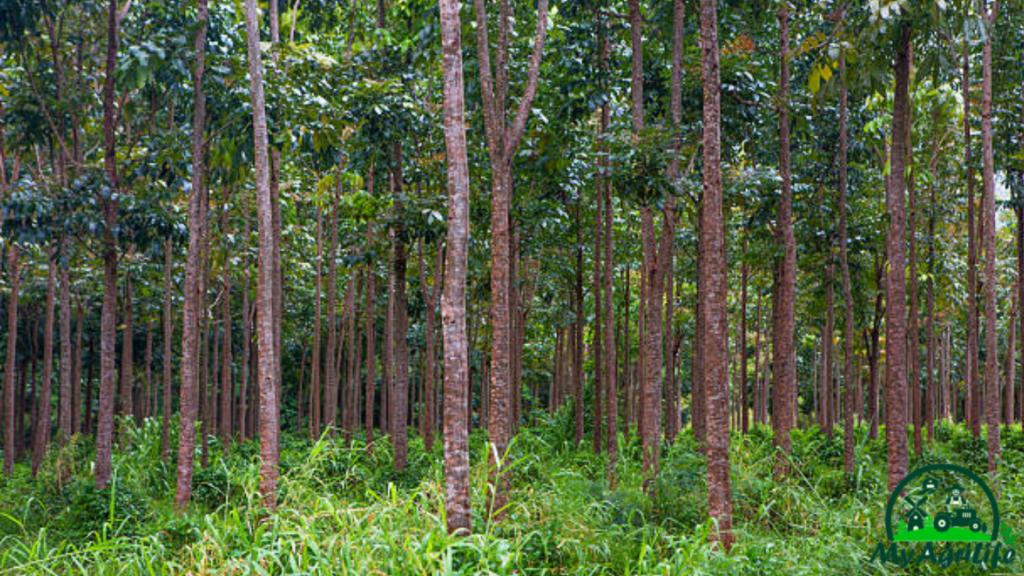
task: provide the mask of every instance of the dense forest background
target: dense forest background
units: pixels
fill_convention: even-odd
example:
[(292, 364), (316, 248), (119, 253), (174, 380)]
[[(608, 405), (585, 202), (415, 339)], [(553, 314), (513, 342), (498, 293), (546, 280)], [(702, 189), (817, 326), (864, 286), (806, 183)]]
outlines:
[(890, 491), (917, 466), (948, 461), (988, 476), (1010, 533), (1024, 528), (1024, 312), (1024, 7), (1017, 1), (510, 0), (234, 1), (1, 0), (0, 10), (0, 147), (3, 477), (0, 481), (0, 574), (141, 573), (394, 574), (887, 573), (895, 567), (869, 562)]

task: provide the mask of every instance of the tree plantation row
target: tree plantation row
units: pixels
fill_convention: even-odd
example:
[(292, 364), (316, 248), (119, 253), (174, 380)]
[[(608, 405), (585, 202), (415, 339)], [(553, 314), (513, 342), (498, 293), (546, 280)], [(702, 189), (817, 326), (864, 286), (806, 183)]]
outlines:
[[(711, 542), (725, 552), (735, 543), (732, 444), (756, 429), (771, 435), (774, 482), (794, 476), (793, 431), (842, 437), (842, 470), (852, 479), (865, 449), (856, 432), (885, 439), (887, 488), (894, 489), (943, 426), (962, 425), (987, 443), (987, 472), (1000, 483), (1000, 431), (1024, 421), (1017, 348), (1024, 349), (1024, 179), (1024, 6), (1003, 0), (742, 1), (688, 0), (438, 0), (43, 1), (0, 0), (0, 197), (3, 209), (3, 473), (10, 481), (24, 465), (35, 478), (51, 454), (86, 437), (95, 445), (91, 475), (100, 490), (117, 481), (119, 460), (149, 420), (161, 423), (160, 460), (174, 467), (174, 508), (184, 516), (195, 503), (194, 486), (212, 457), (258, 442), (260, 502), (268, 515), (278, 507), (283, 435), (389, 452), (397, 473), (410, 465), (410, 443), (422, 440), (425, 454), (443, 452), (445, 527), (461, 537), (504, 519), (519, 493), (512, 488), (519, 431), (542, 422), (563, 421), (575, 447), (601, 458), (607, 490), (620, 484), (627, 445), (640, 444), (642, 493), (654, 499), (679, 437), (691, 433), (704, 471)], [(487, 430), (487, 502), (474, 510), (470, 435)]]

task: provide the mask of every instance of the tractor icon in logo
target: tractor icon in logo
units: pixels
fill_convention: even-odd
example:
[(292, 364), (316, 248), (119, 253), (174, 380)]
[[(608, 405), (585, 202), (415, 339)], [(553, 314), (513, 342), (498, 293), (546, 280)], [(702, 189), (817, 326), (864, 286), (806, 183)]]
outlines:
[(952, 527), (967, 527), (973, 532), (979, 532), (987, 526), (978, 519), (976, 511), (966, 503), (963, 493), (964, 489), (957, 483), (948, 489), (950, 493), (946, 500), (947, 511), (939, 512), (934, 519), (934, 528), (940, 532), (946, 532)]

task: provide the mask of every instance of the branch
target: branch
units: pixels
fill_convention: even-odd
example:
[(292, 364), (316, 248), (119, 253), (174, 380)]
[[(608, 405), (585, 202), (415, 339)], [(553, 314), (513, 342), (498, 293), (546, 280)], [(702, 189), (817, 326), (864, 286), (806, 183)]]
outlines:
[(539, 0), (538, 9), (538, 19), (536, 36), (531, 57), (526, 88), (520, 102), (510, 133), (505, 142), (504, 158), (510, 159), (518, 144), (523, 134), (528, 116), (536, 93), (539, 77), (539, 67), (541, 62), (547, 29), (548, 0)]
[(489, 48), (489, 39), (487, 29), (486, 7), (483, 0), (474, 0), (474, 8), (476, 13), (477, 31), (476, 37), (478, 58), (480, 71), (480, 87), (483, 103), (484, 122), (487, 141), (492, 165), (498, 160), (499, 146), (499, 131), (496, 123), (501, 120), (495, 107), (495, 102)]

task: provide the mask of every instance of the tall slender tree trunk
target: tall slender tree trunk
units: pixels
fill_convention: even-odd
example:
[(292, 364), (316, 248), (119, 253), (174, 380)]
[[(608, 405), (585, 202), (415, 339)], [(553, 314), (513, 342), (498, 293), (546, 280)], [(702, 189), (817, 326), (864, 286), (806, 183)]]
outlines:
[[(675, 227), (674, 196), (670, 196), (670, 200), (666, 206), (662, 246), (660, 252), (663, 261), (661, 273), (664, 279), (665, 317), (662, 334), (665, 345), (665, 390), (667, 390), (665, 406), (665, 418), (666, 434), (670, 443), (674, 442), (681, 425), (677, 382), (675, 377), (676, 353), (674, 334), (674, 270), (675, 266), (674, 253)], [(675, 187), (679, 177), (679, 163), (678, 154), (681, 148), (682, 105), (683, 38), (685, 23), (685, 2), (681, 0), (674, 0), (673, 7), (672, 57), (670, 71), (670, 111), (675, 135), (673, 146), (675, 152), (669, 162), (667, 175)]]
[(259, 354), (259, 418), (261, 467), (260, 492), (264, 506), (271, 511), (276, 510), (279, 451), (279, 420), (278, 389), (280, 385), (280, 329), (280, 297), (279, 290), (280, 254), (275, 216), (277, 200), (271, 189), (268, 150), (267, 125), (263, 85), (263, 71), (259, 43), (259, 20), (256, 0), (246, 0), (246, 34), (253, 117), (255, 155), (256, 189), (259, 237), (259, 265), (257, 311)]
[(166, 461), (170, 456), (169, 432), (172, 409), (172, 350), (173, 324), (171, 292), (171, 281), (173, 258), (171, 237), (167, 236), (164, 242), (163, 310), (162, 403), (162, 419), (161, 442), (162, 457)]
[(977, 227), (975, 223), (975, 213), (974, 184), (970, 119), (970, 67), (968, 53), (968, 44), (965, 40), (963, 48), (963, 63), (962, 76), (964, 136), (965, 155), (964, 164), (966, 168), (967, 195), (968, 260), (967, 298), (968, 302), (967, 319), (967, 372), (966, 397), (968, 406), (965, 410), (966, 419), (974, 437), (980, 438), (980, 402), (979, 369), (977, 292), (977, 261), (978, 257), (977, 238)]
[(575, 260), (575, 283), (572, 301), (575, 318), (574, 324), (573, 355), (574, 432), (575, 445), (577, 449), (583, 441), (584, 434), (583, 379), (583, 263), (582, 223), (581, 214), (582, 197), (576, 201), (575, 220), (576, 235)]
[(1014, 395), (1016, 361), (1015, 352), (1015, 342), (1017, 305), (1018, 301), (1016, 291), (1013, 292), (1007, 332), (1006, 363), (1006, 378), (1004, 388), (1004, 407), (1003, 423), (1009, 425), (1013, 423), (1015, 406)]
[(36, 424), (34, 430), (32, 458), (32, 476), (36, 477), (50, 440), (53, 352), (54, 312), (57, 269), (57, 248), (54, 244), (49, 251), (46, 299), (44, 305), (44, 331), (42, 380), (39, 391), (38, 400), (39, 409), (36, 415)]
[[(67, 443), (75, 431), (74, 427), (75, 401), (73, 389), (75, 362), (73, 357), (71, 319), (70, 274), (69, 266), (62, 262), (59, 266), (59, 303), (60, 307), (59, 324), (60, 350), (59, 401), (59, 412), (58, 419), (61, 443)], [(75, 388), (80, 385), (74, 383)]]
[(912, 31), (910, 22), (902, 21), (899, 28), (894, 67), (895, 80), (890, 155), (891, 174), (886, 192), (886, 208), (889, 214), (888, 245), (889, 270), (886, 287), (886, 439), (888, 447), (888, 487), (891, 491), (904, 477), (908, 471), (906, 403), (907, 377), (906, 352), (906, 252), (905, 248), (906, 218), (905, 210), (907, 146), (910, 112), (909, 90)]
[(469, 178), (464, 117), (464, 91), (459, 4), (456, 0), (439, 0), (441, 30), (444, 107), (444, 130), (447, 155), (448, 205), (445, 274), (441, 301), (444, 360), (444, 442), (447, 528), (450, 533), (469, 533), (471, 529), (468, 436), (470, 408), (465, 401), (470, 389), (468, 351), (466, 332), (466, 290), (469, 220)]
[(225, 187), (222, 200), (223, 204), (223, 211), (221, 215), (221, 228), (226, 256), (222, 271), (222, 286), (223, 292), (221, 305), (222, 341), (218, 427), (222, 448), (226, 453), (230, 450), (231, 438), (233, 430), (232, 413), (234, 390), (232, 368), (232, 347), (231, 292), (229, 228), (229, 209), (230, 189)]
[[(15, 400), (18, 317), (18, 305), (20, 282), (20, 250), (15, 243), (9, 241), (7, 251), (7, 261), (8, 281), (10, 288), (7, 310), (7, 323), (6, 354), (4, 373), (4, 430), (3, 471), (6, 476), (12, 476), (16, 449), (15, 426), (16, 411)], [(0, 171), (5, 169), (0, 165)]]
[[(251, 436), (253, 428), (249, 423), (251, 418), (250, 385), (251, 364), (253, 356), (252, 352), (251, 329), (250, 277), (251, 271), (247, 255), (243, 254), (242, 259), (244, 270), (242, 293), (242, 342), (241, 381), (239, 397), (240, 406), (239, 413), (240, 438), (244, 441)], [(248, 206), (243, 206), (244, 236), (244, 241), (248, 245), (251, 233), (250, 224), (250, 212)]]
[(120, 203), (119, 196), (115, 133), (116, 126), (115, 95), (116, 72), (120, 35), (119, 31), (120, 19), (117, 0), (109, 0), (108, 5), (107, 42), (103, 96), (104, 167), (110, 190), (99, 198), (105, 227), (102, 243), (103, 277), (103, 297), (101, 310), (100, 385), (95, 472), (96, 486), (101, 489), (105, 488), (111, 476), (116, 380), (115, 364), (116, 360), (117, 288), (118, 262), (116, 230)]
[(747, 374), (748, 369), (747, 330), (747, 293), (748, 283), (747, 246), (747, 237), (745, 233), (743, 239), (741, 273), (740, 323), (737, 341), (740, 356), (739, 367), (739, 382), (740, 386), (739, 401), (739, 411), (738, 424), (742, 434), (747, 434), (749, 427), (749, 407)]
[(848, 256), (848, 127), (848, 96), (846, 78), (846, 50), (841, 50), (839, 59), (840, 104), (839, 185), (839, 255), (842, 278), (842, 285), (844, 304), (844, 370), (843, 374), (844, 398), (844, 470), (849, 474), (854, 472), (854, 413), (860, 413), (855, 407), (854, 383), (856, 378), (858, 391), (859, 379), (854, 376), (854, 348), (856, 333), (850, 271)]
[(988, 441), (988, 473), (995, 476), (1000, 457), (1000, 410), (997, 309), (996, 298), (996, 216), (993, 138), (993, 70), (992, 38), (995, 33), (996, 15), (998, 11), (998, 0), (995, 0), (985, 15), (989, 29), (983, 45), (983, 72), (981, 109), (982, 117), (983, 204), (983, 214), (985, 261), (985, 315), (986, 359), (985, 373), (986, 417)]
[(314, 316), (310, 397), (310, 408), (311, 416), (309, 421), (308, 434), (310, 440), (319, 437), (321, 430), (322, 398), (321, 389), (321, 300), (322, 278), (323, 242), (323, 224), (322, 209), (316, 208), (317, 215), (316, 230), (316, 250), (314, 302)]
[(720, 146), (721, 130), (719, 53), (716, 0), (701, 0), (701, 32), (700, 39), (704, 93), (703, 126), (703, 160), (704, 168), (703, 203), (700, 215), (703, 257), (698, 272), (704, 280), (700, 297), (703, 301), (702, 312), (705, 316), (706, 330), (701, 345), (704, 349), (704, 383), (707, 396), (707, 478), (710, 517), (717, 523), (713, 537), (727, 553), (733, 543), (731, 490), (730, 483), (727, 362), (728, 344), (726, 239), (720, 161)]
[(790, 432), (794, 425), (793, 418), (797, 394), (794, 343), (794, 311), (796, 264), (796, 250), (793, 222), (788, 98), (790, 76), (789, 29), (789, 13), (787, 5), (784, 1), (778, 12), (780, 42), (779, 123), (781, 194), (779, 202), (776, 226), (776, 243), (781, 256), (777, 260), (773, 287), (772, 312), (772, 346), (773, 366), (772, 405), (773, 443), (777, 451), (776, 476), (788, 475), (789, 470)]
[(133, 303), (133, 290), (132, 279), (130, 273), (125, 275), (125, 291), (123, 317), (119, 402), (121, 415), (125, 420), (120, 431), (122, 440), (126, 445), (130, 445), (130, 436), (126, 427), (127, 420), (135, 414), (134, 397), (134, 353), (133, 342), (134, 338)]
[(406, 284), (407, 260), (406, 246), (403, 238), (405, 234), (401, 219), (404, 210), (403, 203), (399, 200), (403, 194), (402, 149), (400, 143), (394, 142), (392, 148), (393, 163), (393, 190), (395, 194), (394, 211), (398, 216), (394, 225), (395, 239), (393, 246), (393, 265), (391, 273), (394, 282), (393, 303), (393, 377), (394, 381), (393, 398), (393, 425), (391, 429), (395, 449), (394, 466), (397, 471), (405, 470), (408, 454), (408, 413), (409, 373), (408, 323)]
[(820, 424), (824, 433), (831, 438), (835, 421), (835, 415), (831, 401), (834, 352), (833, 340), (834, 326), (834, 280), (833, 265), (831, 261), (832, 253), (832, 247), (830, 244), (824, 278), (824, 284), (826, 315), (825, 325), (821, 339), (822, 353), (820, 403)]
[(338, 214), (340, 210), (340, 192), (341, 180), (339, 172), (334, 191), (330, 221), (330, 237), (327, 253), (328, 269), (327, 292), (327, 341), (324, 353), (325, 366), (324, 373), (325, 382), (324, 387), (324, 404), (322, 412), (325, 427), (331, 430), (332, 435), (336, 432), (337, 422), (338, 396), (338, 384), (336, 359), (335, 352), (338, 345), (336, 311), (337, 287)]
[(72, 350), (72, 374), (71, 378), (72, 388), (71, 400), (72, 408), (72, 434), (79, 434), (83, 432), (82, 423), (83, 414), (82, 385), (82, 363), (83, 341), (83, 328), (84, 320), (82, 306), (78, 305), (76, 309), (76, 321), (75, 344)]
[[(203, 78), (205, 70), (205, 47), (209, 16), (207, 0), (197, 0), (197, 30), (194, 44), (195, 62), (193, 69), (192, 185), (189, 201), (189, 238), (183, 295), (183, 321), (180, 378), (180, 415), (175, 504), (180, 513), (186, 510), (191, 499), (196, 433), (196, 420), (198, 416), (201, 390), (199, 386), (200, 324), (203, 313), (203, 250), (205, 245), (207, 196), (204, 157), (205, 109), (206, 102), (203, 87)], [(170, 330), (165, 323), (165, 339)], [(165, 311), (165, 322), (170, 319)]]

